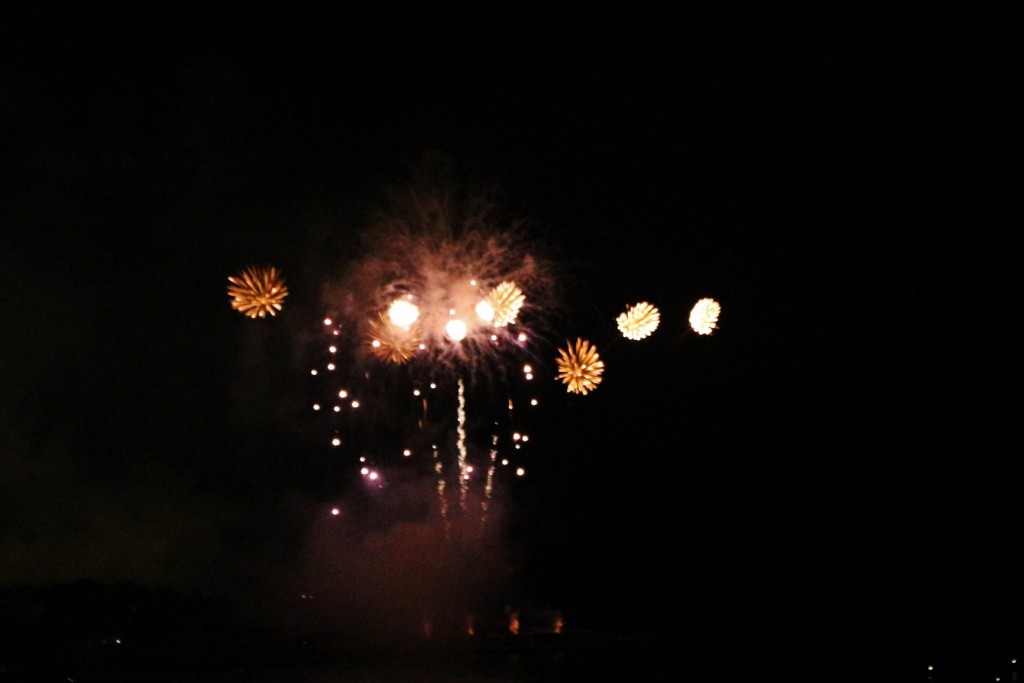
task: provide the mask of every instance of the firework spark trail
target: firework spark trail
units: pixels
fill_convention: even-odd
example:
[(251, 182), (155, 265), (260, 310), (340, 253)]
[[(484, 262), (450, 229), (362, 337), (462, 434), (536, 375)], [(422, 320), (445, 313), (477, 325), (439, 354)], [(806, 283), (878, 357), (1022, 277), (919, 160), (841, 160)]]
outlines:
[(485, 488), (484, 492), (485, 496), (481, 503), (482, 512), (481, 519), (481, 528), (486, 525), (488, 511), (493, 489), (493, 480), (496, 466), (498, 434), (492, 434), (491, 448), (489, 452), (489, 464), (487, 472)]
[(446, 537), (450, 531), (450, 526), (447, 513), (447, 501), (445, 495), (445, 488), (446, 486), (443, 471), (443, 465), (439, 455), (439, 451), (437, 445), (432, 445), (432, 454), (435, 462), (434, 469), (438, 476), (437, 485), (437, 489), (439, 500), (439, 505), (442, 518), (444, 522)]
[(466, 418), (464, 382), (460, 377), (458, 381), (457, 441), (460, 488), (460, 506), (465, 512), (469, 481), (469, 472), (467, 468), (467, 455), (465, 422)]

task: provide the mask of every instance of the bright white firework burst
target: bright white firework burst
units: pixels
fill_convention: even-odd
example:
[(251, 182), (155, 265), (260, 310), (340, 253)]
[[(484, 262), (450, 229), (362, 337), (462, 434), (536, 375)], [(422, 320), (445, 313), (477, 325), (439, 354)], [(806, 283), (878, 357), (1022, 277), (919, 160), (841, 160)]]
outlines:
[(711, 298), (701, 298), (690, 311), (689, 321), (691, 328), (699, 334), (704, 335), (710, 335), (716, 327), (721, 308), (718, 302)]
[(648, 302), (641, 302), (629, 307), (616, 318), (618, 329), (627, 339), (638, 340), (648, 337), (656, 330), (660, 322), (660, 313), (658, 309)]

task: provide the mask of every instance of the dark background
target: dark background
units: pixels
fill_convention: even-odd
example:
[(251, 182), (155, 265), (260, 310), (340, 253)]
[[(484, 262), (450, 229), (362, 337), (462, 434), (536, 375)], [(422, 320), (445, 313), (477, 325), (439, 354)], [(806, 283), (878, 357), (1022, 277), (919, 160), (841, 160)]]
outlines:
[[(8, 587), (90, 579), (221, 593), (261, 584), (306, 535), (313, 519), (349, 486), (287, 414), (305, 394), (304, 341), (321, 316), (320, 289), (383, 187), (401, 183), (410, 165), (430, 151), (446, 155), (464, 176), (499, 180), (510, 203), (563, 262), (567, 310), (555, 326), (559, 335), (591, 337), (608, 363), (605, 380), (592, 396), (568, 396), (552, 382), (529, 476), (508, 491), (507, 541), (521, 582), (516, 599), (563, 610), (569, 625), (616, 632), (670, 632), (735, 653), (737, 667), (846, 661), (849, 668), (916, 670), (935, 660), (996, 672), (1021, 644), (1020, 459), (1016, 444), (1020, 370), (1016, 344), (1020, 210), (1010, 201), (1009, 126), (1019, 83), (1018, 14), (933, 8), (917, 13), (832, 12), (814, 16), (535, 12), (509, 6), (466, 14), (450, 9), (292, 14), (250, 9), (184, 16), (8, 15), (0, 74), (0, 272), (4, 314), (0, 346), (0, 581)], [(252, 321), (229, 309), (225, 278), (251, 262), (279, 266), (292, 292), (277, 318)], [(663, 325), (642, 347), (615, 340), (614, 316), (640, 299), (659, 305)], [(720, 328), (708, 338), (687, 331), (688, 308), (705, 295), (722, 302)]]

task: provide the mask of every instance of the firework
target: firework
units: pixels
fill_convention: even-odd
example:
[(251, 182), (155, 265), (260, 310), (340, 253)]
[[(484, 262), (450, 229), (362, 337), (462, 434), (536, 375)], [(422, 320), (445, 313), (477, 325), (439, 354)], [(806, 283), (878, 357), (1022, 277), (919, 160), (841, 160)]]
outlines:
[[(358, 456), (365, 467), (422, 467), (430, 456), (444, 525), (479, 513), (481, 528), (489, 517), (503, 467), (511, 477), (516, 468), (511, 463), (527, 441), (514, 436), (533, 412), (528, 408), (512, 416), (512, 397), (519, 398), (533, 372), (515, 372), (537, 356), (534, 344), (543, 340), (552, 306), (557, 305), (555, 271), (542, 248), (494, 202), (494, 195), (459, 190), (443, 175), (440, 186), (416, 186), (389, 196), (361, 235), (363, 241), (349, 248), (347, 264), (323, 289), (325, 352), (314, 382), (331, 395), (342, 385), (359, 394), (366, 407), (358, 414), (348, 409), (321, 412), (341, 444), (337, 453), (343, 457)], [(476, 446), (484, 438), (490, 439), (490, 448)], [(428, 412), (426, 392), (432, 392)]]
[(397, 299), (390, 304), (388, 311), (388, 316), (393, 324), (407, 328), (413, 324), (419, 317), (419, 311), (416, 305), (404, 299)]
[(410, 360), (416, 352), (418, 343), (417, 332), (415, 326), (401, 327), (390, 322), (386, 316), (379, 314), (376, 318), (369, 321), (370, 329), (368, 343), (372, 354), (382, 360), (401, 365)]
[(656, 307), (646, 302), (641, 302), (633, 306), (628, 307), (626, 311), (618, 316), (616, 320), (619, 331), (628, 339), (635, 340), (644, 339), (656, 330), (660, 321), (660, 313)]
[(577, 393), (585, 395), (590, 391), (594, 390), (601, 380), (604, 369), (604, 363), (599, 357), (596, 347), (591, 345), (589, 341), (578, 338), (574, 346), (567, 341), (567, 349), (559, 349), (560, 358), (556, 359), (558, 370), (557, 379), (567, 385), (567, 391), (571, 393)]
[(709, 335), (717, 326), (717, 322), (720, 312), (720, 306), (718, 302), (711, 298), (702, 298), (695, 304), (690, 313), (689, 322), (693, 330), (702, 335)]
[(485, 301), (493, 311), (493, 325), (497, 327), (504, 327), (514, 322), (525, 300), (524, 294), (513, 282), (505, 281), (497, 285), (489, 294)]
[(288, 292), (283, 279), (273, 266), (260, 267), (251, 266), (246, 268), (237, 276), (228, 278), (230, 284), (227, 289), (227, 293), (232, 298), (231, 307), (252, 318), (264, 318), (268, 313), (272, 316), (282, 309), (283, 301)]

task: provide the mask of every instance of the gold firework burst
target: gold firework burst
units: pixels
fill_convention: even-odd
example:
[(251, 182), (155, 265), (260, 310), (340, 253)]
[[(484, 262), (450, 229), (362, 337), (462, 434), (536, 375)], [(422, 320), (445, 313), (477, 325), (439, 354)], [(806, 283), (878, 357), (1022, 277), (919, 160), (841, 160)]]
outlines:
[(633, 306), (627, 307), (627, 310), (616, 318), (618, 328), (625, 337), (632, 340), (644, 339), (656, 330), (660, 322), (660, 313), (657, 308), (647, 302), (641, 302)]
[(709, 335), (716, 328), (721, 308), (718, 302), (711, 298), (702, 298), (695, 304), (690, 313), (689, 322), (693, 330), (702, 335)]
[(370, 329), (368, 344), (372, 353), (379, 359), (397, 364), (403, 364), (412, 358), (416, 351), (419, 343), (418, 327), (412, 326), (404, 327), (391, 323), (387, 316), (379, 313), (377, 319), (371, 319), (369, 323)]
[(526, 297), (514, 282), (504, 281), (499, 284), (489, 293), (487, 300), (494, 311), (493, 326), (503, 327), (514, 322)]
[(260, 267), (250, 266), (234, 277), (227, 277), (230, 283), (226, 291), (232, 299), (231, 307), (252, 318), (264, 318), (268, 313), (272, 316), (282, 309), (283, 300), (288, 294), (284, 281), (275, 267), (270, 266)]
[(605, 363), (599, 358), (596, 347), (591, 345), (589, 341), (578, 338), (574, 347), (567, 339), (567, 349), (559, 349), (560, 357), (556, 359), (558, 370), (557, 379), (567, 385), (567, 392), (586, 395), (590, 391), (594, 390), (601, 381)]

